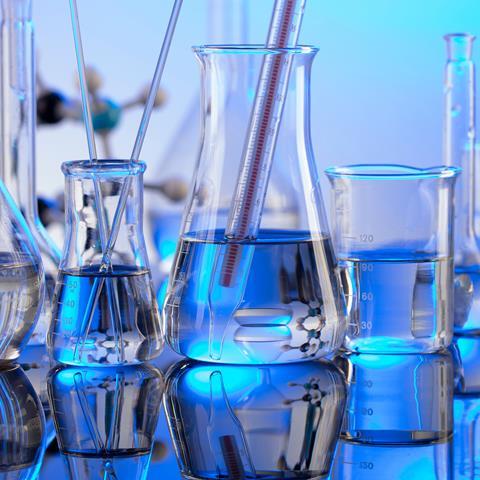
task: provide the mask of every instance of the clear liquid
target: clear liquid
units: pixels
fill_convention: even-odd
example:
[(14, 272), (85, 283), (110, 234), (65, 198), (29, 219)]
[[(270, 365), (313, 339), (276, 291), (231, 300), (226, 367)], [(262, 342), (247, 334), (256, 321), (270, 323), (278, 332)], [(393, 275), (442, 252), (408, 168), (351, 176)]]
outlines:
[(141, 450), (137, 452), (129, 448), (128, 452), (115, 454), (107, 453), (104, 455), (83, 455), (80, 453), (68, 453), (64, 455), (71, 480), (99, 479), (106, 480), (143, 480), (147, 478), (151, 455), (150, 451)]
[(201, 240), (207, 236), (203, 232), (184, 236), (180, 242), (164, 309), (168, 343), (179, 353), (198, 360), (232, 363), (280, 363), (309, 359), (330, 353), (340, 347), (344, 333), (344, 306), (339, 277), (329, 237), (312, 240), (305, 232), (264, 230), (255, 242), (238, 244), (241, 259), (231, 286), (222, 286), (220, 279), (225, 252), (233, 243), (226, 244), (223, 231), (212, 232), (210, 240)]
[(431, 352), (449, 346), (453, 334), (450, 320), (453, 313), (453, 295), (452, 284), (453, 262), (451, 258), (426, 258), (402, 259), (398, 252), (376, 252), (375, 257), (360, 254), (354, 258), (340, 260), (339, 264), (341, 269), (349, 315), (345, 345), (349, 350), (361, 352), (392, 353)]
[(52, 317), (52, 299), (53, 297), (56, 279), (52, 274), (45, 272), (45, 295), (41, 311), (34, 331), (28, 343), (30, 345), (36, 346), (39, 345), (45, 345), (48, 330)]
[(448, 480), (453, 478), (451, 460), (452, 446), (451, 442), (434, 443), (420, 446), (401, 446), (356, 444), (340, 440), (338, 444), (331, 475), (329, 480), (378, 480), (384, 479), (407, 480), (418, 480), (435, 479)]
[[(162, 344), (160, 318), (149, 271), (135, 268), (113, 266), (113, 272), (98, 274), (99, 266), (94, 266), (89, 269), (60, 271), (56, 287), (53, 308), (53, 324), (49, 334), (49, 346), (54, 358), (61, 363), (81, 365), (95, 364), (100, 365), (113, 365), (142, 362), (155, 357), (161, 352)], [(90, 322), (87, 309), (88, 302), (94, 285), (101, 277), (105, 278), (95, 310)], [(118, 299), (118, 309), (109, 304), (107, 290), (108, 280)]]
[(38, 265), (26, 262), (19, 262), (22, 258), (21, 254), (14, 255), (6, 253), (0, 253), (0, 361), (17, 359), (23, 347), (33, 331), (36, 322), (43, 297), (42, 275)]

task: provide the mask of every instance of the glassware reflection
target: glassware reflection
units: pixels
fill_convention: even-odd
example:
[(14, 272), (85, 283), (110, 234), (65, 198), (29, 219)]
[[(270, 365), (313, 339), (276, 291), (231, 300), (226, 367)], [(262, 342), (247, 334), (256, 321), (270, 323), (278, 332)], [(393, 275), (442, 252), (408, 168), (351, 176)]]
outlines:
[(182, 475), (190, 479), (228, 478), (233, 479), (255, 478), (270, 479), (314, 479), (325, 478), (329, 471), (341, 424), (346, 394), (343, 377), (333, 364), (325, 362), (311, 362), (293, 365), (260, 366), (209, 365), (192, 362), (181, 362), (170, 370), (166, 384), (165, 407)]
[(46, 443), (47, 447), (55, 439), (55, 431), (48, 399), (46, 379), (48, 373), (52, 366), (52, 364), (48, 355), (45, 345), (35, 344), (30, 343), (21, 353), (18, 361), (28, 379), (31, 383), (41, 402), (45, 418)]
[(331, 476), (332, 480), (355, 480), (387, 478), (408, 480), (434, 478), (445, 480), (453, 478), (451, 466), (453, 422), (453, 361), (449, 353), (423, 355), (353, 355), (339, 359), (346, 376), (349, 389), (346, 411)]
[(163, 380), (159, 371), (151, 366), (142, 366), (115, 368), (95, 368), (57, 367), (50, 372), (48, 382), (48, 393), (53, 415), (59, 448), (65, 459), (70, 480), (100, 478), (104, 480), (137, 479), (146, 479), (153, 447), (153, 438), (158, 419), (163, 391)]
[(45, 421), (41, 403), (32, 385), (19, 365), (11, 365), (0, 368), (0, 480), (7, 480), (19, 479), (24, 480), (36, 479), (41, 466), (45, 450)]
[(480, 371), (478, 367), (480, 358), (480, 339), (476, 337), (458, 337), (455, 342), (455, 348), (457, 355), (457, 372), (454, 396), (454, 422), (455, 426), (454, 443), (455, 479), (468, 480), (479, 478), (480, 472)]

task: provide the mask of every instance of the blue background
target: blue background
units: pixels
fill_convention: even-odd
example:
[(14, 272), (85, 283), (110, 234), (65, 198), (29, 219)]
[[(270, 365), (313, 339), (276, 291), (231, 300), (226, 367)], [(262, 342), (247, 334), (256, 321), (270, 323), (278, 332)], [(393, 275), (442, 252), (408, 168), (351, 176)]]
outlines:
[[(300, 42), (320, 46), (320, 51), (314, 65), (312, 127), (317, 160), (321, 169), (329, 165), (366, 162), (404, 163), (427, 166), (441, 163), (442, 97), (443, 68), (445, 57), (443, 34), (456, 31), (480, 32), (480, 2), (476, 0), (308, 0)], [(151, 78), (173, 0), (78, 0), (87, 62), (100, 68), (105, 80), (103, 92), (118, 102), (134, 97)], [(168, 93), (168, 104), (154, 115), (142, 156), (151, 165), (146, 176), (155, 177), (155, 167), (179, 126), (183, 116), (198, 94), (200, 73), (189, 46), (213, 40), (208, 28), (209, 8), (230, 5), (233, 0), (185, 0), (171, 52), (165, 71), (164, 86)], [(39, 55), (39, 71), (45, 82), (76, 96), (75, 61), (67, 0), (33, 0)], [(57, 128), (41, 128), (37, 139), (39, 162), (39, 191), (49, 194), (64, 187), (59, 165), (63, 160), (87, 156), (85, 136), (81, 125), (68, 122)], [(249, 39), (253, 42), (265, 42), (273, 0), (242, 0), (249, 10)], [(118, 156), (129, 156), (141, 112), (138, 108), (127, 113), (112, 139), (114, 153)], [(480, 54), (479, 48), (474, 50), (477, 61)]]

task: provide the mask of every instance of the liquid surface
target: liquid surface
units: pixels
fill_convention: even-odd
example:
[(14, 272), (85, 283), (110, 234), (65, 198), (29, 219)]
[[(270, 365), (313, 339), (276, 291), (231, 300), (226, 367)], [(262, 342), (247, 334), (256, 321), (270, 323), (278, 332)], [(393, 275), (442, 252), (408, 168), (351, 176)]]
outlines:
[(0, 253), (0, 360), (12, 360), (18, 357), (22, 348), (32, 333), (40, 310), (43, 296), (43, 291), (41, 270), (39, 266), (22, 260), (21, 255), (13, 255), (6, 253)]
[[(133, 268), (113, 266), (113, 273), (98, 274), (98, 266), (94, 266), (87, 270), (60, 271), (56, 287), (53, 310), (53, 325), (49, 334), (49, 342), (54, 358), (62, 363), (82, 365), (91, 364), (100, 364), (111, 365), (140, 362), (153, 358), (161, 352), (162, 340), (159, 313), (148, 270), (141, 270)], [(95, 282), (102, 286), (96, 308), (90, 317), (88, 304)], [(108, 287), (114, 301), (109, 303)]]
[(347, 331), (346, 347), (352, 351), (365, 352), (389, 353), (430, 352), (449, 345), (453, 334), (449, 319), (453, 313), (453, 291), (451, 286), (453, 269), (452, 258), (426, 258), (402, 259), (400, 255), (389, 251), (384, 253), (378, 252), (375, 258), (360, 261), (356, 255), (353, 259), (340, 259), (339, 264), (346, 295), (349, 315)]
[(324, 355), (338, 348), (342, 342), (344, 331), (344, 307), (339, 278), (329, 238), (312, 239), (303, 232), (263, 230), (255, 242), (237, 243), (240, 253), (234, 280), (228, 287), (222, 284), (222, 260), (233, 242), (227, 244), (221, 231), (184, 236), (180, 241), (164, 309), (168, 342), (177, 352), (199, 360), (234, 363), (266, 363), (296, 361)]
[(149, 468), (151, 452), (140, 451), (126, 455), (89, 455), (65, 454), (64, 457), (72, 480), (94, 479), (111, 480), (125, 480), (142, 479), (146, 477)]

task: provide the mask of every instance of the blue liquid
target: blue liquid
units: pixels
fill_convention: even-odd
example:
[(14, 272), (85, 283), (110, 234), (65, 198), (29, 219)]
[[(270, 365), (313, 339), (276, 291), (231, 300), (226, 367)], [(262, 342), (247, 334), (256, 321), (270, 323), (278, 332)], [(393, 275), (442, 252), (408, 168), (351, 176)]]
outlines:
[(453, 389), (453, 364), (450, 354), (408, 355), (382, 355), (362, 354), (349, 356), (344, 365), (346, 376), (350, 379), (347, 406), (342, 429), (342, 436), (345, 440), (353, 443), (395, 445), (414, 444), (419, 445), (445, 441), (452, 435), (453, 426), (452, 413)]
[(64, 457), (71, 480), (99, 479), (106, 480), (142, 480), (147, 478), (151, 455), (150, 451), (137, 451), (132, 448), (125, 452), (120, 452), (114, 455), (107, 453), (104, 455), (86, 455), (71, 453), (64, 453)]
[[(162, 346), (162, 339), (159, 313), (148, 270), (113, 266), (113, 273), (98, 274), (99, 266), (94, 266), (89, 269), (79, 270), (60, 271), (57, 282), (53, 308), (53, 323), (49, 336), (49, 345), (55, 359), (61, 363), (81, 365), (95, 364), (100, 365), (112, 365), (138, 363), (151, 359), (160, 353)], [(116, 291), (119, 303), (117, 310), (109, 307), (107, 292), (107, 282), (104, 282), (94, 314), (89, 326), (87, 307), (95, 279), (103, 276), (111, 279), (112, 290)], [(112, 317), (112, 313), (116, 315), (116, 320)]]
[(356, 444), (341, 440), (338, 445), (330, 480), (388, 480), (427, 480), (434, 479), (449, 480), (453, 478), (451, 458), (452, 452), (452, 442), (435, 443), (421, 446), (401, 446)]
[(447, 347), (450, 343), (453, 335), (450, 318), (453, 313), (453, 295), (452, 284), (453, 262), (451, 258), (402, 258), (401, 252), (391, 251), (361, 252), (349, 258), (343, 258), (338, 262), (342, 271), (349, 316), (345, 346), (352, 351), (376, 353), (394, 353), (433, 352)]
[(337, 349), (341, 344), (344, 332), (343, 299), (330, 238), (311, 239), (306, 232), (263, 230), (255, 242), (238, 243), (240, 260), (231, 284), (227, 287), (221, 283), (223, 259), (233, 242), (227, 245), (222, 231), (210, 232), (208, 238), (206, 232), (185, 235), (180, 242), (164, 308), (167, 341), (179, 353), (198, 360), (250, 364), (297, 361), (325, 355)]

